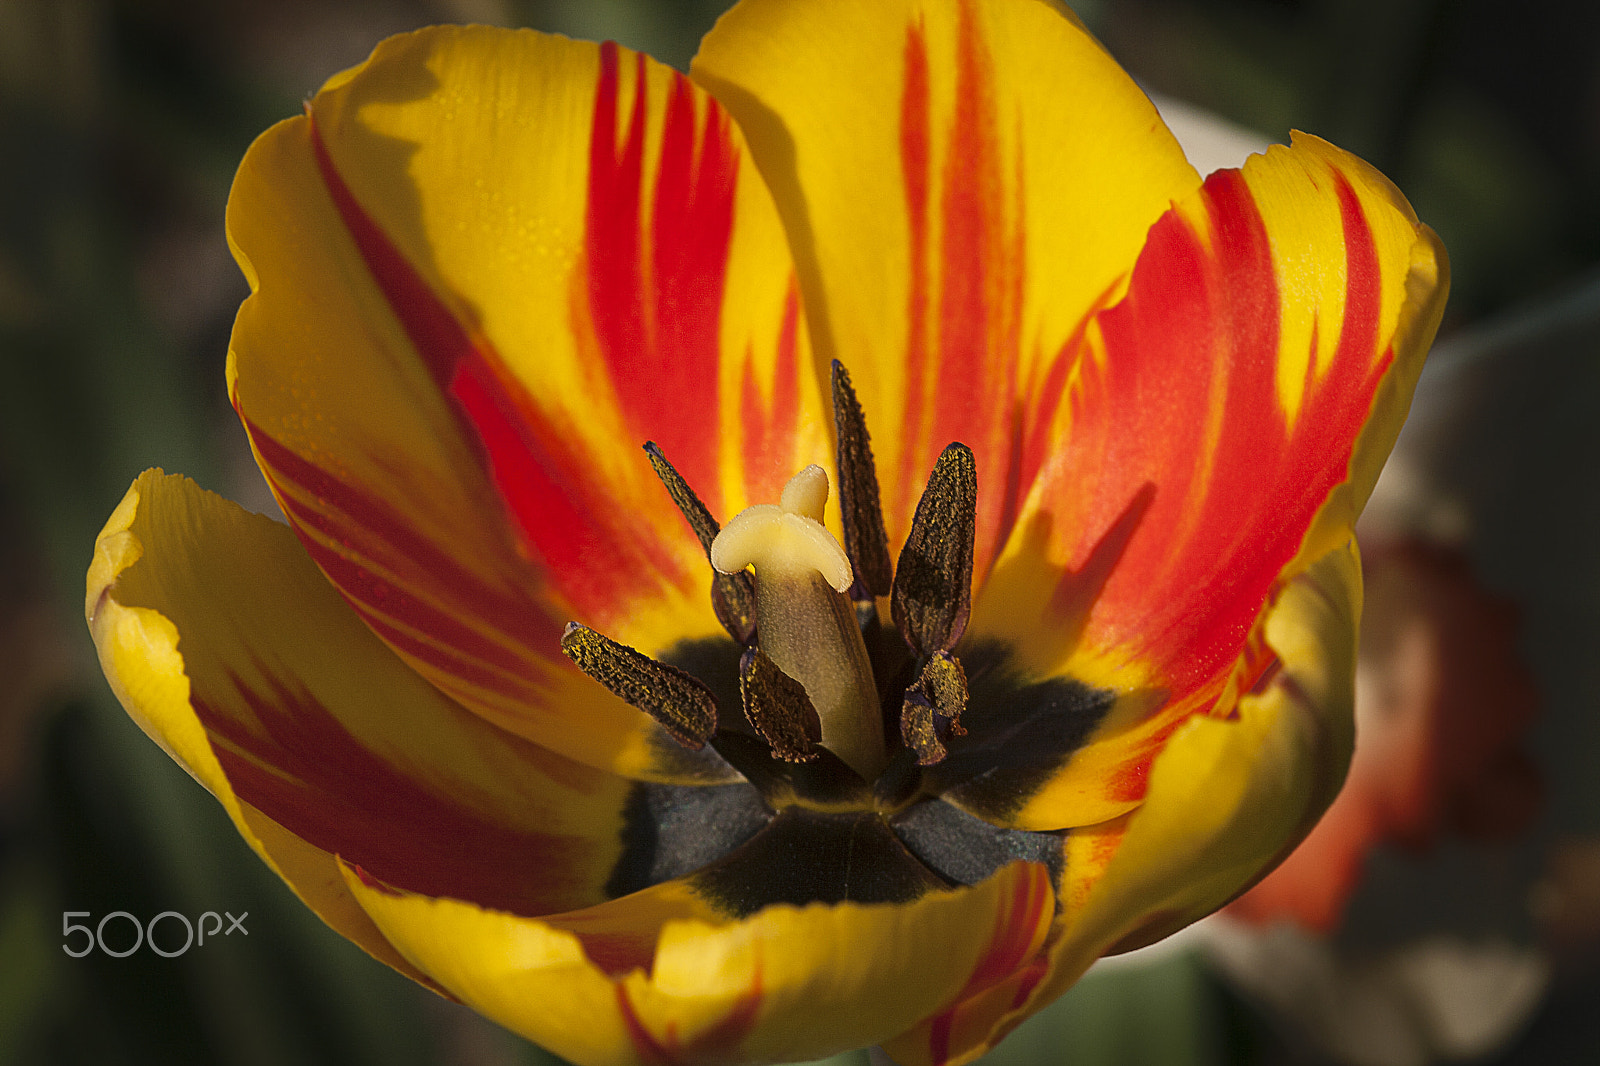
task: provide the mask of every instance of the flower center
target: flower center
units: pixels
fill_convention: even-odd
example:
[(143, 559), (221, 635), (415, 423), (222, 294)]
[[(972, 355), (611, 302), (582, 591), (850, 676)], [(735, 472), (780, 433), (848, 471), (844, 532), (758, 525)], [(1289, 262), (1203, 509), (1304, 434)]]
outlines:
[(841, 540), (821, 525), (830, 477), (811, 465), (789, 480), (778, 503), (749, 507), (722, 527), (655, 443), (644, 445), (650, 462), (711, 562), (711, 605), (727, 636), (696, 636), (646, 655), (573, 622), (562, 636), (561, 649), (580, 669), (656, 721), (683, 749), (656, 750), (672, 781), (635, 781), (624, 814), (623, 847), (605, 889), (613, 897), (684, 876), (699, 896), (726, 914), (746, 916), (774, 903), (897, 902), (945, 885), (974, 884), (1015, 859), (1043, 862), (1060, 876), (1061, 836), (1004, 827), (1009, 818), (1087, 739), (1114, 703), (1114, 694), (1064, 678), (1030, 679), (1009, 664), (1009, 648), (994, 639), (963, 639), (970, 607), (976, 520), (976, 465), (970, 448), (952, 442), (938, 458), (915, 510), (905, 544), (891, 563), (867, 426), (846, 371), (836, 361), (832, 374)]
[[(778, 807), (797, 797), (820, 808), (893, 811), (912, 801), (921, 789), (921, 770), (946, 760), (945, 739), (967, 735), (959, 720), (968, 703), (968, 677), (953, 653), (968, 620), (976, 512), (976, 468), (971, 450), (956, 442), (946, 447), (933, 468), (897, 562), (891, 565), (868, 429), (847, 374), (836, 361), (832, 379), (843, 545), (821, 524), (830, 484), (824, 469), (811, 464), (789, 480), (778, 503), (751, 506), (722, 527), (654, 442), (644, 445), (649, 460), (712, 563), (711, 605), (738, 650), (737, 685), (745, 721), (728, 716), (728, 692), (715, 696), (704, 672), (691, 674), (571, 622), (562, 638), (562, 650), (579, 668), (655, 719), (678, 743), (697, 752), (709, 744)], [(887, 596), (895, 629), (882, 625), (878, 605)]]
[(855, 579), (851, 560), (821, 522), (829, 488), (827, 474), (816, 464), (799, 471), (784, 488), (779, 505), (754, 505), (733, 518), (712, 541), (709, 560), (718, 572), (732, 575), (754, 566), (756, 644), (782, 672), (800, 683), (820, 721), (820, 742), (869, 782), (876, 779), (887, 761), (882, 716), (872, 671), (855, 610), (845, 598)]

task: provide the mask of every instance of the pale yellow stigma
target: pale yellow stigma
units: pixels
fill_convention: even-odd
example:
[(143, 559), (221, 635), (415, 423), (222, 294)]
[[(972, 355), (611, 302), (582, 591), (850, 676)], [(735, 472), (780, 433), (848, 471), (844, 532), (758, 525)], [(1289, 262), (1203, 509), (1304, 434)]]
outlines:
[(825, 470), (817, 464), (811, 464), (804, 468), (790, 479), (781, 493), (779, 505), (784, 512), (808, 518), (818, 523), (824, 520), (824, 509), (829, 493), (829, 483)]
[(757, 643), (779, 668), (803, 685), (822, 722), (822, 743), (869, 781), (875, 779), (886, 761), (881, 712), (869, 661), (852, 605), (842, 596), (853, 584), (853, 568), (845, 551), (821, 523), (829, 489), (827, 473), (814, 464), (797, 473), (785, 486), (780, 503), (751, 506), (728, 522), (711, 545), (711, 564), (722, 573), (735, 573), (750, 565), (755, 569)]
[(732, 574), (754, 564), (758, 579), (777, 576), (780, 570), (798, 575), (818, 572), (833, 589), (843, 594), (852, 584), (852, 565), (839, 543), (821, 523), (829, 489), (826, 471), (813, 463), (788, 481), (778, 505), (767, 504), (751, 506), (727, 523), (711, 545), (710, 563), (720, 572)]

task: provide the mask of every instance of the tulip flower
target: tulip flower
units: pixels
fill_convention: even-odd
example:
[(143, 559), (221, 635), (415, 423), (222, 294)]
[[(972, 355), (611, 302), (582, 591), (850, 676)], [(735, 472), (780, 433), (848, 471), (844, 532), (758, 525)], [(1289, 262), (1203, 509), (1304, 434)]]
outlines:
[(1223, 905), (1289, 851), (1335, 794), (1349, 757), (1359, 569), (1351, 528), (1399, 428), (1446, 290), (1444, 252), (1392, 185), (1364, 163), (1310, 136), (1201, 182), (1143, 94), (1072, 17), (1038, 0), (744, 0), (710, 32), (687, 77), (624, 48), (486, 28), (439, 28), (391, 39), (253, 144), (228, 202), (228, 237), (252, 288), (231, 337), (227, 386), (287, 527), (154, 470), (139, 478), (100, 536), (88, 581), (87, 613), (108, 679), (131, 716), (221, 802), (248, 843), (327, 924), (397, 970), (578, 1063), (774, 1062), (878, 1044), (903, 1064), (967, 1062), (1066, 988), (1100, 955), (1151, 941)]

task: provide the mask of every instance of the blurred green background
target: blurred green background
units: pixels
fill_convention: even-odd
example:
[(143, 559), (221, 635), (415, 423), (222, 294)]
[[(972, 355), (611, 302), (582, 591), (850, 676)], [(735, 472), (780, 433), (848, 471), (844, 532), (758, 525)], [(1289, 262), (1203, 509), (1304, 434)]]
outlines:
[[(96, 532), (138, 471), (160, 464), (257, 508), (268, 500), (226, 399), (222, 370), (231, 318), (246, 289), (227, 252), (220, 221), (233, 169), (254, 135), (297, 109), (326, 76), (360, 61), (383, 35), (441, 20), (517, 24), (624, 42), (683, 67), (723, 4), (709, 0), (0, 0), (0, 1063), (527, 1063), (548, 1061), (538, 1050), (408, 984), (325, 930), (250, 854), (213, 801), (135, 730), (105, 688), (82, 622), (83, 575)], [(1446, 335), (1576, 283), (1600, 257), (1600, 4), (1554, 0), (1096, 0), (1077, 10), (1147, 88), (1194, 102), (1279, 140), (1294, 126), (1359, 152), (1394, 179), (1451, 250), (1455, 282)], [(1010, 1061), (1197, 1063), (1318, 1061), (1196, 961), (1184, 953), (1146, 969), (1094, 977), (1013, 1041)], [(199, 912), (249, 911), (248, 932), (168, 960), (156, 955), (66, 957), (58, 923), (62, 911)], [(1500, 1061), (1567, 1061), (1529, 1057), (1559, 1038), (1564, 1016), (1540, 1023)]]

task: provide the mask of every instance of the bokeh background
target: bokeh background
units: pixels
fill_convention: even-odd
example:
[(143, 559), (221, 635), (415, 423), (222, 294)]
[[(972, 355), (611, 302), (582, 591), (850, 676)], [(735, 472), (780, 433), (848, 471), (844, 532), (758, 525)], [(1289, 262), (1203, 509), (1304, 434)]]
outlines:
[[(1600, 286), (1600, 3), (1568, 0), (1097, 0), (1076, 5), (1082, 18), (1146, 87), (1276, 140), (1304, 128), (1362, 154), (1395, 180), (1452, 252), (1454, 295), (1398, 474), (1385, 484), (1370, 532), (1390, 570), (1379, 635), (1416, 623), (1439, 638), (1432, 668), (1463, 679), (1428, 695), (1424, 734), (1450, 753), (1477, 736), (1474, 759), (1432, 758), (1430, 815), (1361, 843), (1354, 893), (1321, 928), (1288, 929), (1282, 905), (1095, 974), (996, 1053), (1006, 1063), (1600, 1063), (1600, 445)], [(259, 510), (271, 506), (226, 399), (222, 370), (232, 315), (246, 292), (220, 225), (232, 171), (251, 139), (388, 34), (437, 21), (483, 21), (619, 40), (683, 67), (724, 3), (696, 0), (0, 0), (0, 1063), (498, 1064), (555, 1062), (547, 1054), (416, 988), (327, 931), (248, 852), (217, 805), (128, 722), (101, 680), (82, 620), (83, 575), (97, 531), (138, 471), (160, 464)], [(248, 911), (247, 930), (168, 960), (150, 952), (73, 959), (62, 951), (61, 913)], [(1506, 810), (1503, 755), (1527, 748), (1538, 806), (1485, 830), (1459, 809)], [(1472, 669), (1500, 661), (1530, 671), (1527, 701)], [(1395, 660), (1393, 641), (1369, 649), (1374, 665)], [(1451, 637), (1448, 620), (1494, 618)]]

